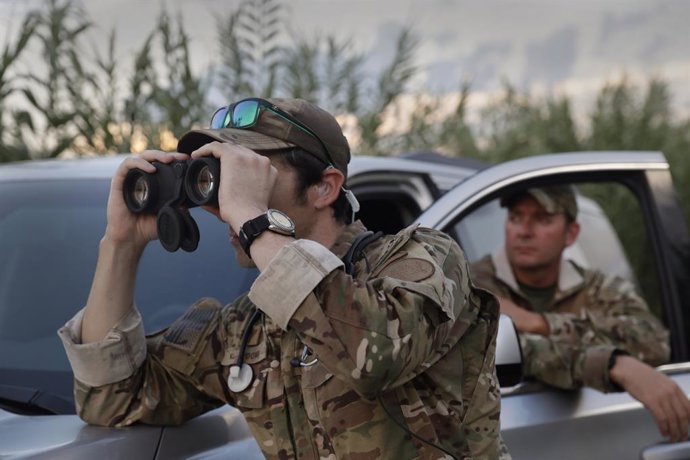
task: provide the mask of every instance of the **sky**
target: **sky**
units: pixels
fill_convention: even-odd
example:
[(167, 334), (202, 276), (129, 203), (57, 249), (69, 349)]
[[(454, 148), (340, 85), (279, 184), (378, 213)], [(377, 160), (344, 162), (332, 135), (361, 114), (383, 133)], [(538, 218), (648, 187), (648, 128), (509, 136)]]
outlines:
[[(674, 107), (681, 113), (690, 115), (690, 0), (323, 0), (290, 0), (287, 19), (299, 33), (314, 37), (317, 32), (353, 39), (353, 45), (368, 56), (367, 67), (372, 73), (390, 61), (395, 40), (402, 27), (410, 26), (421, 40), (415, 60), (422, 70), (413, 84), (413, 89), (437, 93), (456, 92), (462, 81), (468, 80), (477, 94), (494, 94), (505, 80), (521, 89), (537, 93), (567, 94), (582, 106), (591, 105), (594, 95), (607, 82), (618, 82), (625, 74), (630, 81), (644, 83), (652, 77), (663, 78), (670, 86)], [(180, 11), (191, 39), (195, 65), (201, 70), (208, 64), (217, 50), (216, 18), (239, 5), (239, 0), (79, 0), (97, 26), (95, 40), (105, 39), (108, 30), (115, 27), (120, 37), (119, 49), (125, 54), (141, 46), (145, 36), (150, 32), (163, 4), (170, 11)], [(42, 3), (35, 0), (0, 0), (0, 46), (14, 28), (24, 11)]]

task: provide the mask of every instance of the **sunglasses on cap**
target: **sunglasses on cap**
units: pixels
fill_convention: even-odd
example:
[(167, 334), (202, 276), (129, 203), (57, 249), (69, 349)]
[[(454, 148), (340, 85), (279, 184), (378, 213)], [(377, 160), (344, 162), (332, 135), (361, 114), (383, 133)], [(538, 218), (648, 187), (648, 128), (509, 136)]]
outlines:
[(328, 160), (329, 166), (334, 166), (334, 163), (328, 150), (324, 142), (311, 129), (295, 118), (275, 105), (266, 100), (258, 98), (248, 98), (220, 108), (213, 114), (211, 122), (211, 129), (235, 128), (240, 129), (245, 129), (250, 128), (257, 123), (262, 110), (266, 109), (290, 123), (315, 139), (321, 146)]

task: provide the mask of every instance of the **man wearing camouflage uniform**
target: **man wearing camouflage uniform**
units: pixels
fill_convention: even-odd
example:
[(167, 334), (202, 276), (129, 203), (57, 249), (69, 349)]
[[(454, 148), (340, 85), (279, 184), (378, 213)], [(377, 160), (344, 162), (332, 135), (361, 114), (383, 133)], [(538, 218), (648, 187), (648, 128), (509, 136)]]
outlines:
[(505, 247), (473, 264), (472, 269), (474, 282), (498, 295), (502, 313), (510, 315), (520, 335), (524, 374), (556, 387), (568, 389), (589, 386), (604, 392), (627, 390), (647, 407), (655, 417), (661, 433), (675, 441), (686, 439), (690, 420), (690, 404), (681, 389), (670, 379), (652, 368), (669, 360), (670, 352), (668, 333), (630, 283), (620, 278), (607, 276), (598, 271), (585, 269), (562, 257), (563, 250), (575, 241), (579, 232), (575, 194), (571, 186), (556, 186), (538, 189), (529, 189), (504, 198), (501, 203), (508, 211), (505, 232)]
[[(269, 458), (396, 458), (508, 458), (499, 431), (500, 400), (494, 362), (495, 340), (499, 307), (494, 297), (470, 284), (465, 257), (455, 242), (443, 233), (414, 227), (371, 241), (353, 256), (348, 251), (366, 230), (360, 222), (350, 223), (344, 182), (351, 153), (336, 119), (316, 106), (300, 100), (261, 100), (256, 123), (240, 128), (234, 120), (239, 103), (225, 107), (228, 127), (190, 131), (181, 139), (177, 149), (196, 158), (213, 155), (222, 162), (218, 208), (207, 208), (230, 226), (230, 239), (241, 265), (258, 267), (261, 273), (248, 293), (224, 308), (214, 299), (201, 299), (165, 331), (144, 339), (142, 320), (132, 300), (137, 263), (146, 244), (156, 237), (155, 216), (133, 215), (121, 200), (124, 176), (134, 167), (153, 173), (152, 161), (168, 162), (188, 157), (180, 153), (148, 152), (125, 160), (114, 177), (108, 207), (108, 225), (101, 243), (93, 285), (86, 306), (59, 331), (76, 376), (76, 402), (79, 415), (90, 423), (119, 427), (134, 423), (177, 424), (227, 403), (241, 409), (262, 451)], [(278, 209), (283, 217), (281, 231), (262, 231), (246, 242), (247, 222), (258, 222), (271, 209)], [(316, 175), (302, 187), (304, 173), (316, 164)]]

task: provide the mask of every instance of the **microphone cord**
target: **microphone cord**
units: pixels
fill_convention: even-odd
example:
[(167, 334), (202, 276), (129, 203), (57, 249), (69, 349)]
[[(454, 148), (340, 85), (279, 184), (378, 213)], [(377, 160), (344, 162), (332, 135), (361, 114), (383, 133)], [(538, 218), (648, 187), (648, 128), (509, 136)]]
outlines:
[(442, 446), (431, 441), (425, 439), (410, 430), (404, 423), (399, 420), (390, 412), (388, 408), (385, 404), (381, 396), (378, 396), (377, 400), (384, 410), (390, 419), (394, 422), (403, 430), (416, 439), (446, 454), (450, 456), (454, 460), (459, 460), (459, 458)]

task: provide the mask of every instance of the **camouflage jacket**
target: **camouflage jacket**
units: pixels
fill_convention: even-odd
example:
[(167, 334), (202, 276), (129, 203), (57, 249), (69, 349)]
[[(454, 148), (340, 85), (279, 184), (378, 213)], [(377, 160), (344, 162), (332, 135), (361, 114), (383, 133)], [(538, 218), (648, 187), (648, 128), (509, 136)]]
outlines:
[[(341, 258), (364, 227), (358, 223), (348, 226), (331, 251), (312, 241), (299, 240), (283, 248), (257, 279), (250, 292), (223, 309), (215, 299), (201, 299), (165, 331), (144, 339), (140, 317), (135, 309), (98, 345), (79, 345), (80, 313), (59, 331), (76, 375), (75, 391), (78, 414), (89, 423), (119, 427), (137, 422), (152, 424), (177, 424), (226, 403), (241, 409), (266, 458), (396, 459), (443, 458), (443, 452), (414, 438), (395, 423), (403, 423), (409, 431), (448, 450), (458, 458), (509, 458), (499, 432), (500, 393), (495, 373), (495, 339), (499, 309), (494, 296), (471, 285), (464, 256), (457, 244), (445, 234), (427, 229), (410, 227), (393, 236), (386, 236), (365, 247), (365, 256), (356, 262), (354, 278), (344, 272)], [(229, 368), (238, 361), (243, 333), (258, 306), (263, 313), (249, 334), (244, 361), (253, 368), (254, 379), (245, 391), (232, 392), (228, 384)], [(308, 368), (292, 365), (307, 344), (317, 362)]]
[[(669, 334), (660, 322), (650, 311), (631, 283), (618, 277), (607, 276), (598, 271), (586, 270), (562, 258), (556, 294), (543, 315), (550, 327), (549, 337), (521, 332), (520, 339), (523, 357), (523, 371), (525, 375), (557, 387), (569, 389), (585, 385), (606, 392), (620, 390), (609, 378), (609, 361), (614, 350), (624, 351), (651, 365), (659, 365), (668, 361), (670, 355)], [(474, 282), (499, 296), (509, 298), (522, 308), (531, 309), (527, 299), (521, 292), (511, 270), (505, 251), (501, 250), (474, 263), (471, 267)]]

